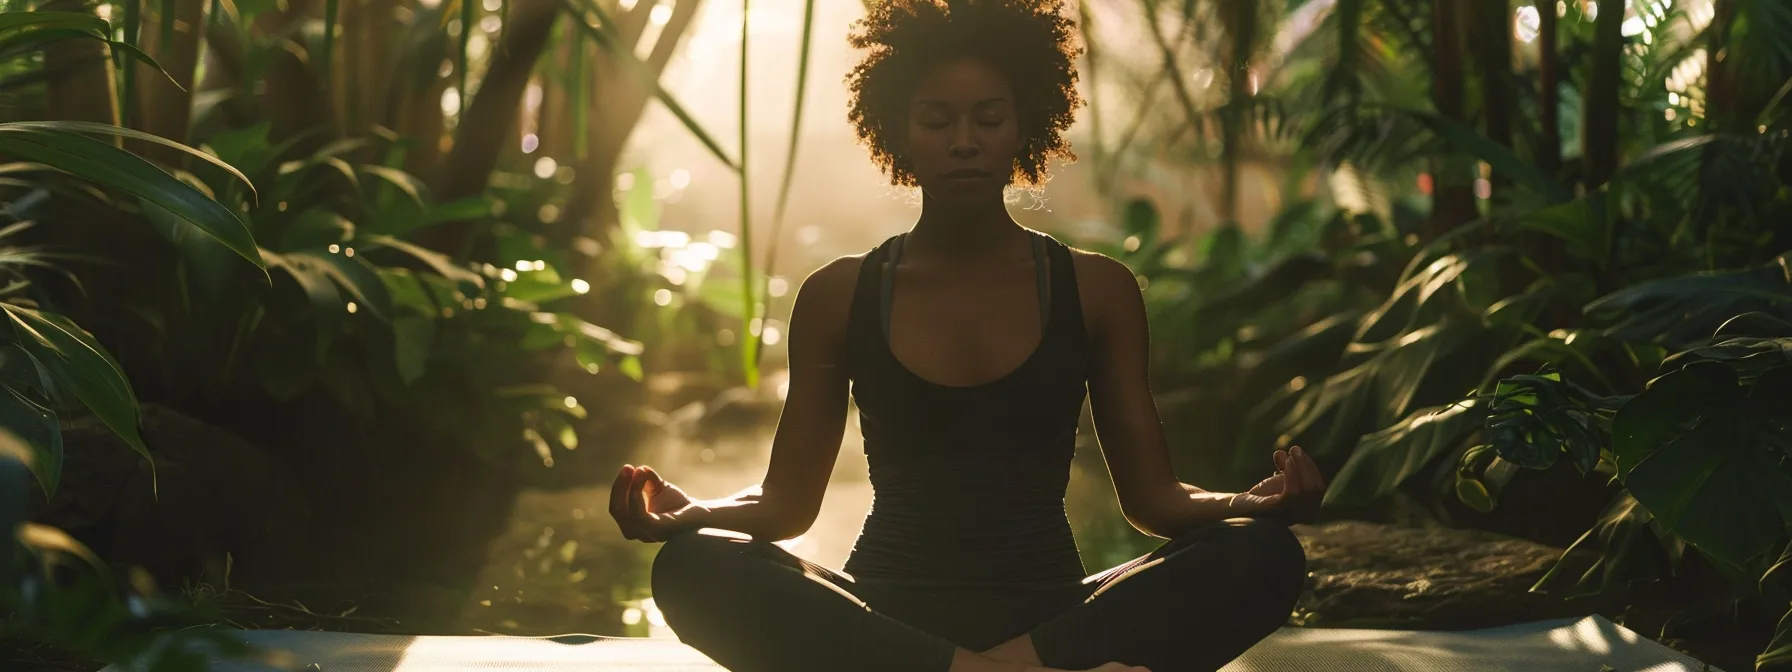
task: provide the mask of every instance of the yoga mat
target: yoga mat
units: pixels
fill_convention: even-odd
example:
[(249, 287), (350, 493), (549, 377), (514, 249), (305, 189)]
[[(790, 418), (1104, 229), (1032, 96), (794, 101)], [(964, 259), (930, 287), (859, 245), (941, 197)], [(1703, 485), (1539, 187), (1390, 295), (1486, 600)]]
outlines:
[[(1598, 672), (1603, 664), (1622, 672), (1693, 672), (1716, 670), (1597, 615), (1578, 619), (1561, 619), (1470, 631), (1421, 631), (1284, 627), (1224, 668), (1222, 672)], [(241, 630), (241, 637), (251, 644), (290, 651), (296, 669), (335, 672), (509, 671), (514, 672), (712, 672), (722, 669), (700, 653), (671, 639), (590, 637), (534, 638), (498, 636), (405, 636), (303, 631)], [(212, 667), (217, 672), (264, 672), (272, 668), (259, 664), (223, 662)]]

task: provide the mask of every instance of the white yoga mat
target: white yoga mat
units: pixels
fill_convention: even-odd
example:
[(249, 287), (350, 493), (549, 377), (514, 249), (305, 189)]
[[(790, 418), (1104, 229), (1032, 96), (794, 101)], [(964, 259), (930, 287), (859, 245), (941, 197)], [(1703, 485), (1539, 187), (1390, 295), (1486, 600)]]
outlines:
[[(1285, 627), (1224, 668), (1225, 672), (1597, 672), (1603, 664), (1622, 672), (1696, 672), (1714, 669), (1601, 617), (1544, 621), (1480, 630), (1455, 632)], [(297, 669), (324, 672), (411, 672), (500, 671), (523, 672), (713, 672), (721, 669), (702, 654), (671, 639), (570, 637), (544, 638), (493, 636), (408, 636), (300, 631), (242, 631), (242, 638), (251, 644), (289, 651)], [(270, 668), (257, 664), (221, 663), (211, 668), (216, 672), (264, 672)]]

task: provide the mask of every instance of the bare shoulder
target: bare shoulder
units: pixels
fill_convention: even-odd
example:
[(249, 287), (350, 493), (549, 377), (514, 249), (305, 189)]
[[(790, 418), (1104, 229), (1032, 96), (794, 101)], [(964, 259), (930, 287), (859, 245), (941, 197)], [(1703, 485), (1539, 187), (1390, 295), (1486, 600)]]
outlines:
[(1121, 262), (1104, 254), (1070, 247), (1078, 282), (1079, 293), (1083, 295), (1085, 304), (1106, 305), (1115, 302), (1126, 302), (1136, 298), (1139, 294), (1138, 282), (1131, 269)]
[(836, 333), (844, 331), (861, 267), (867, 254), (855, 254), (836, 258), (811, 273), (802, 281), (792, 308), (791, 325), (793, 337), (797, 337), (797, 332), (814, 333)]
[(868, 253), (842, 256), (830, 261), (808, 275), (802, 282), (798, 292), (798, 301), (819, 305), (832, 305), (843, 300), (849, 304), (856, 285), (860, 269)]

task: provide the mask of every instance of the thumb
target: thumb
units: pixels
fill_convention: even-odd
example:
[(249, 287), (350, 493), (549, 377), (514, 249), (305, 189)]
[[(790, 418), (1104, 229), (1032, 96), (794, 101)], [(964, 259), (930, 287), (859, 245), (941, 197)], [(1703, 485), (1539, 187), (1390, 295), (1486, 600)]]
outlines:
[(649, 482), (653, 483), (655, 485), (663, 485), (665, 482), (662, 476), (657, 473), (652, 467), (646, 466), (639, 467), (645, 474)]

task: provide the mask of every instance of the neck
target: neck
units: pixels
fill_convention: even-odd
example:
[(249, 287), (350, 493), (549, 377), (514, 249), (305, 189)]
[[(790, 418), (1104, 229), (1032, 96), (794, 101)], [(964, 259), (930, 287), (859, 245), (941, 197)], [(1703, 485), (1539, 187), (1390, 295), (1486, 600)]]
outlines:
[(908, 235), (904, 257), (918, 253), (923, 258), (986, 259), (1000, 256), (1011, 250), (1024, 232), (1022, 227), (1009, 215), (1000, 192), (976, 201), (947, 203), (923, 193), (923, 208), (920, 217)]

